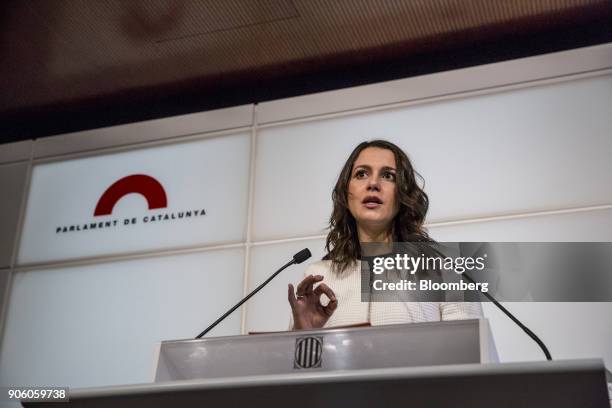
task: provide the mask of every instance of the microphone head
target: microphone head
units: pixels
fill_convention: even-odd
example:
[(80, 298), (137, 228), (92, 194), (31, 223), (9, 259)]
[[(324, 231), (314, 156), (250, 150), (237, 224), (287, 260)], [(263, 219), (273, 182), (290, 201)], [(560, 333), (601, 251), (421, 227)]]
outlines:
[(299, 264), (310, 258), (312, 254), (308, 248), (304, 248), (304, 249), (295, 254), (293, 257), (295, 264)]

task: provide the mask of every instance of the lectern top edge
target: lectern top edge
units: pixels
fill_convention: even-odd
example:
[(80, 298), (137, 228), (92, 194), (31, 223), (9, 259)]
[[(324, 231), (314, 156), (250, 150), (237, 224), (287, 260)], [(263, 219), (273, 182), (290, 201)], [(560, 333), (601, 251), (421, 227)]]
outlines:
[[(386, 329), (392, 329), (406, 326), (406, 322), (401, 324), (391, 324), (380, 326), (356, 327), (327, 328), (308, 330), (281, 331), (248, 335), (238, 335), (211, 337), (206, 337), (198, 339), (184, 339), (164, 340), (160, 342), (163, 344), (168, 344), (180, 342), (184, 343), (195, 342), (200, 342), (208, 340), (227, 340), (250, 336), (256, 336), (259, 338), (274, 337), (286, 335), (291, 335), (302, 334), (305, 336), (317, 334), (321, 333), (330, 334), (353, 333), (357, 331), (362, 331)], [(410, 323), (409, 326), (416, 328), (422, 326), (433, 325), (437, 324), (450, 326), (471, 324), (478, 325), (481, 319), (466, 319), (462, 320), (451, 320), (436, 322), (424, 322)]]

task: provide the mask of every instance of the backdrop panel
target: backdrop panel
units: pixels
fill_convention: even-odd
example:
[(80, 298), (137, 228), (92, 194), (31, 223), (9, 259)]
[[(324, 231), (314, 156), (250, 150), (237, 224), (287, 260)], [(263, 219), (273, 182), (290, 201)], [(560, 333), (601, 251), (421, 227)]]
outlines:
[(36, 165), (33, 171), (25, 222), (18, 259), (19, 264), (181, 247), (243, 241), (245, 237), (248, 190), (250, 151), (249, 134), (235, 135), (84, 158)]
[[(65, 268), (14, 273), (0, 361), (0, 384), (14, 386), (32, 384), (78, 387), (149, 382), (154, 366), (154, 351), (161, 340), (194, 338), (198, 333), (239, 299), (243, 291), (244, 250), (239, 248), (189, 254)], [(211, 332), (212, 336), (240, 334), (240, 313), (236, 313)]]
[(409, 154), (415, 167), (425, 178), (425, 189), (430, 198), (429, 222), (612, 203), (612, 186), (608, 180), (612, 165), (608, 157), (612, 144), (609, 106), (612, 101), (612, 75), (598, 77), (396, 109), (261, 129), (258, 136), (254, 212), (254, 239), (272, 239), (320, 234), (328, 219), (331, 209), (331, 189), (350, 151), (361, 141), (382, 138), (397, 143)]
[(289, 328), (290, 309), (287, 298), (287, 286), (289, 282), (296, 286), (303, 279), (305, 270), (309, 264), (319, 261), (324, 256), (324, 240), (315, 239), (293, 242), (256, 246), (251, 249), (249, 281), (249, 291), (253, 289), (268, 278), (276, 270), (290, 260), (293, 255), (304, 248), (309, 248), (313, 256), (302, 264), (292, 266), (280, 274), (253, 298), (249, 300), (247, 311), (247, 331), (282, 331)]

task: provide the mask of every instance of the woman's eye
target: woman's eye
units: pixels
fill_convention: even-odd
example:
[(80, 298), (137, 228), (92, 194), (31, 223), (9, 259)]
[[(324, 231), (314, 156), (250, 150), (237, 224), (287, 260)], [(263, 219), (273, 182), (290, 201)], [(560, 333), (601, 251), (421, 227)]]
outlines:
[(362, 178), (366, 176), (367, 174), (365, 170), (359, 170), (355, 173), (355, 177), (358, 178)]
[(390, 180), (395, 180), (395, 174), (391, 172), (385, 172), (383, 175), (384, 178)]

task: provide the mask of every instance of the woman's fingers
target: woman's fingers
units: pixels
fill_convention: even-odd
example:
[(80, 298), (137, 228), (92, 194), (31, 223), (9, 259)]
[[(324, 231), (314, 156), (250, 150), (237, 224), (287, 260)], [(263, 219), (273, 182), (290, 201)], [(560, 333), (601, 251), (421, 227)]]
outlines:
[(321, 306), (324, 312), (327, 316), (331, 316), (336, 309), (338, 304), (336, 296), (332, 289), (326, 285), (326, 284), (322, 283), (314, 289), (314, 292), (319, 298), (321, 294), (325, 294), (329, 299), (329, 303), (325, 306)]
[(327, 306), (326, 305), (323, 309), (327, 316), (331, 316), (336, 309), (338, 305), (338, 303), (336, 299), (332, 300), (330, 300), (330, 301)]
[(317, 286), (314, 290), (314, 293), (318, 296), (322, 295), (320, 294), (325, 294), (330, 300), (330, 302), (335, 301), (336, 301), (336, 297), (335, 294), (332, 289), (328, 287), (325, 283), (321, 283), (321, 284)]
[(320, 275), (309, 275), (305, 278), (298, 284), (296, 292), (298, 296), (305, 296), (309, 295), (313, 293), (313, 285), (317, 282), (321, 281), (324, 278)]
[(288, 300), (292, 308), (292, 310), (295, 306), (296, 299), (293, 285), (290, 282), (288, 285)]
[[(298, 285), (295, 291), (292, 284), (288, 284), (288, 299), (292, 309), (294, 320), (294, 329), (322, 328), (325, 323), (334, 312), (338, 305), (336, 296), (332, 289), (322, 282), (314, 289), (314, 284), (323, 280), (323, 276), (319, 275), (309, 275), (302, 280)], [(320, 295), (325, 294), (330, 300), (328, 304), (324, 307), (320, 302)]]
[(338, 300), (335, 293), (330, 287), (323, 283), (315, 288), (314, 293), (319, 297), (324, 293), (329, 299), (329, 303), (324, 306), (319, 301), (319, 304), (325, 314), (329, 317), (332, 315), (338, 306)]

